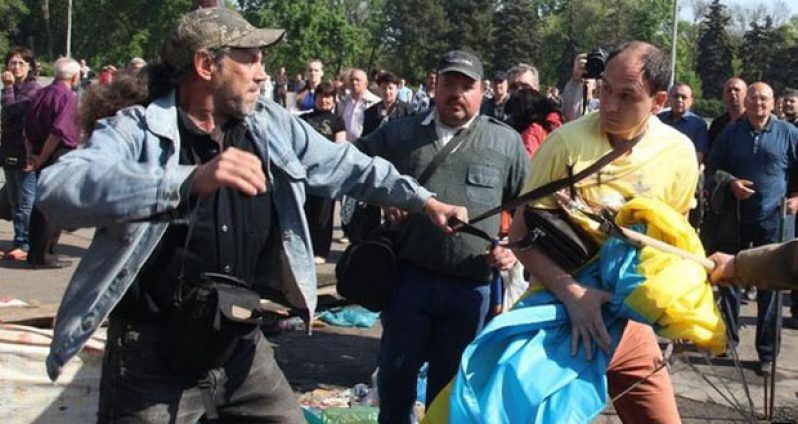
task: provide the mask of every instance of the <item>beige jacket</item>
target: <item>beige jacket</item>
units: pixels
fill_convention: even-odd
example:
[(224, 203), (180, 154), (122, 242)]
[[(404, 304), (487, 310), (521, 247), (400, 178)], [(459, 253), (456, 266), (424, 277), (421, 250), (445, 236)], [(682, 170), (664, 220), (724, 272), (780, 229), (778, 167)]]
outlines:
[(759, 288), (784, 290), (793, 289), (798, 289), (798, 239), (786, 242), (768, 245), (741, 251), (736, 256), (736, 268), (737, 278), (745, 285), (754, 285)]

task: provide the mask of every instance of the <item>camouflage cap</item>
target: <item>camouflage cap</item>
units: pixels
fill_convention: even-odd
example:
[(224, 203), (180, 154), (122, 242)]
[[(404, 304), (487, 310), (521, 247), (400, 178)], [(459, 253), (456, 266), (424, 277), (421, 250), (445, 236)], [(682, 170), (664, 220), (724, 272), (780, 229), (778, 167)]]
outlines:
[(255, 27), (248, 22), (236, 11), (223, 7), (213, 7), (194, 10), (183, 15), (178, 21), (167, 37), (161, 49), (161, 57), (163, 61), (178, 70), (182, 70), (189, 66), (196, 51), (203, 49), (216, 49), (224, 47), (243, 48), (253, 48), (266, 47), (276, 43), (281, 40), (285, 33), (284, 29), (260, 29)]

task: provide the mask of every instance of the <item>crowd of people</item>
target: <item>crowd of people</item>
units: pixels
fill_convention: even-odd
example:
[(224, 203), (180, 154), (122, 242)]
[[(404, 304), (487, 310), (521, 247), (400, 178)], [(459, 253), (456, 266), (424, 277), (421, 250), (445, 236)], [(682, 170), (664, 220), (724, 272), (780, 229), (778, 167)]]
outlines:
[[(522, 264), (533, 282), (544, 286), (565, 305), (572, 324), (573, 348), (609, 350), (610, 341), (600, 313), (608, 293), (581, 286), (551, 252), (536, 246), (514, 250), (463, 235), (452, 236), (451, 217), (463, 220), (588, 166), (610, 150), (635, 140), (632, 153), (603, 167), (599, 176), (573, 184), (569, 197), (596, 212), (617, 210), (626, 200), (639, 196), (657, 199), (683, 214), (691, 213), (709, 252), (733, 252), (781, 241), (782, 203), (792, 215), (798, 208), (794, 178), (798, 157), (798, 90), (786, 90), (778, 104), (769, 84), (730, 78), (724, 88), (725, 113), (710, 123), (691, 111), (692, 91), (686, 83), (669, 84), (669, 60), (658, 48), (643, 42), (624, 43), (608, 55), (601, 78), (585, 78), (585, 55), (578, 55), (561, 98), (556, 87), (541, 89), (537, 67), (524, 63), (486, 75), (480, 58), (462, 49), (446, 52), (414, 91), (401, 76), (387, 70), (349, 69), (329, 80), (321, 60), (311, 60), (295, 79), (281, 66), (271, 79), (262, 65), (262, 50), (282, 40), (283, 30), (255, 28), (229, 8), (202, 8), (183, 15), (164, 42), (159, 64), (134, 58), (124, 72), (106, 67), (96, 76), (85, 62), (63, 57), (55, 62), (55, 82), (43, 88), (37, 84), (34, 53), (22, 46), (9, 51), (3, 76), (1, 154), (14, 221), (14, 244), (2, 252), (3, 258), (28, 262), (33, 269), (69, 266), (53, 252), (60, 228), (99, 227), (94, 240), (65, 294), (46, 366), (53, 379), (105, 318), (111, 318), (101, 384), (99, 422), (134, 419), (162, 423), (180, 415), (192, 422), (205, 415), (246, 422), (304, 422), (289, 387), (260, 331), (247, 332), (229, 340), (220, 327), (206, 328), (225, 349), (202, 369), (187, 369), (188, 362), (174, 353), (198, 350), (190, 344), (164, 350), (187, 328), (180, 318), (197, 286), (210, 287), (224, 297), (243, 287), (263, 297), (276, 298), (312, 317), (316, 305), (314, 264), (326, 262), (332, 243), (334, 201), (344, 199), (342, 223), (350, 226), (354, 208), (370, 206), (378, 218), (400, 227), (398, 282), (382, 315), (383, 330), (377, 377), (381, 423), (409, 423), (416, 394), (416, 377), (424, 361), (429, 363), (426, 399), (429, 404), (455, 375), (461, 354), (490, 318), (491, 285), (496, 274)], [(678, 411), (666, 368), (655, 369), (661, 355), (652, 328), (630, 321), (608, 367), (609, 389), (623, 422), (678, 423)], [(475, 227), (497, 238), (521, 239), (535, 227), (529, 213), (562, 209), (556, 196), (548, 196), (508, 214), (480, 221)], [(763, 373), (775, 358), (773, 291), (757, 291), (757, 350)], [(722, 288), (721, 303), (735, 345), (739, 343), (740, 288)], [(737, 280), (731, 256), (713, 256), (723, 268), (712, 281)], [(425, 171), (443, 150), (447, 154), (431, 174)], [(91, 124), (81, 130), (78, 114)], [(556, 219), (572, 220), (567, 210)]]

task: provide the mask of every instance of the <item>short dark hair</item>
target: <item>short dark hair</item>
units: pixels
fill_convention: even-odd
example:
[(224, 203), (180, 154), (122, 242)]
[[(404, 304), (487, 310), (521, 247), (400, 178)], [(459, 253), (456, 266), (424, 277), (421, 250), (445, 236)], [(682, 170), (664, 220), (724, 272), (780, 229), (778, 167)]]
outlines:
[(385, 71), (378, 77), (377, 82), (379, 85), (386, 84), (393, 84), (398, 86), (400, 83), (400, 78), (396, 75), (389, 71)]
[(633, 41), (622, 44), (611, 51), (607, 59), (608, 64), (617, 56), (629, 50), (634, 51), (637, 57), (642, 63), (643, 80), (649, 85), (649, 94), (653, 96), (660, 91), (666, 91), (670, 82), (671, 70), (671, 65), (668, 56), (660, 49), (648, 43), (637, 41)]
[(29, 64), (29, 71), (26, 80), (35, 80), (38, 73), (38, 66), (34, 54), (32, 50), (26, 47), (16, 46), (9, 50), (5, 57), (5, 64), (7, 65), (13, 56), (19, 55), (23, 60)]
[(319, 83), (317, 87), (315, 88), (314, 93), (314, 98), (329, 97), (335, 97), (336, 93), (335, 88), (330, 81), (324, 81)]

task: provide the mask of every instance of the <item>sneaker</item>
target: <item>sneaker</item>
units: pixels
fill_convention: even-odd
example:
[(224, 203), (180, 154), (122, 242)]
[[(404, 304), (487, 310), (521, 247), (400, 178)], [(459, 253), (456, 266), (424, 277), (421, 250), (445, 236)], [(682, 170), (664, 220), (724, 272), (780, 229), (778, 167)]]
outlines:
[(746, 289), (745, 289), (743, 293), (743, 299), (750, 301), (753, 301), (757, 299), (757, 289), (754, 287), (750, 287)]
[(4, 259), (16, 261), (18, 262), (27, 260), (28, 252), (25, 251), (19, 248), (15, 248), (5, 252), (3, 258)]
[(314, 259), (315, 264), (322, 264), (326, 263), (326, 259), (325, 258), (320, 256), (316, 256)]
[(350, 241), (348, 237), (344, 236), (343, 236), (339, 238), (339, 242), (343, 244), (347, 244), (351, 242)]

